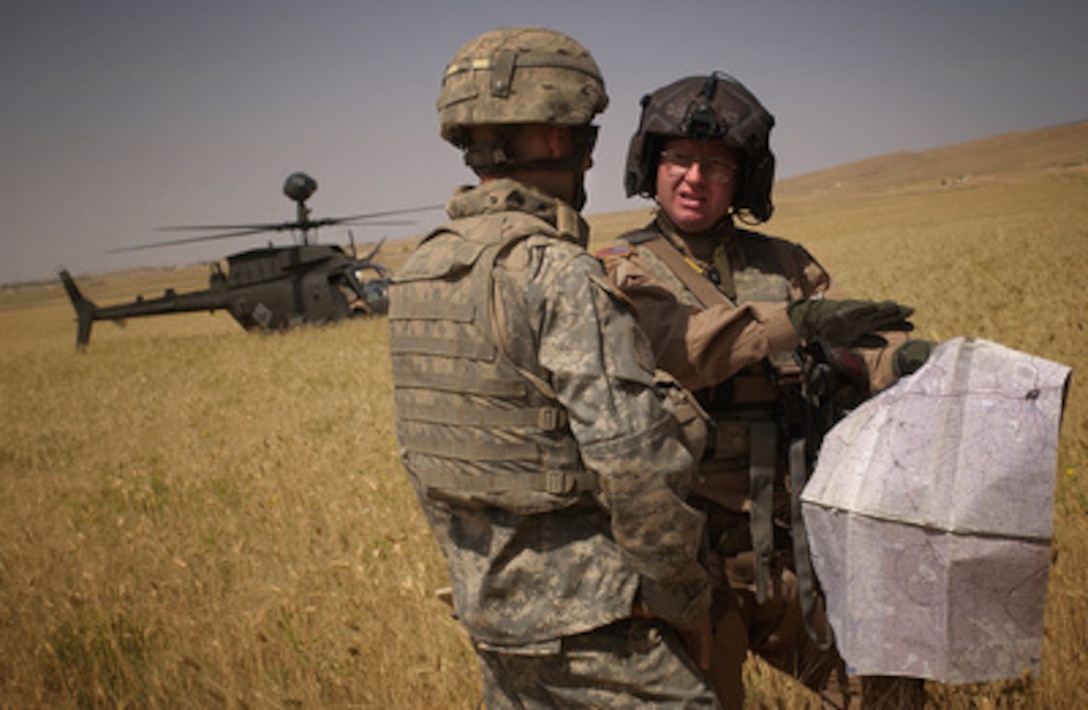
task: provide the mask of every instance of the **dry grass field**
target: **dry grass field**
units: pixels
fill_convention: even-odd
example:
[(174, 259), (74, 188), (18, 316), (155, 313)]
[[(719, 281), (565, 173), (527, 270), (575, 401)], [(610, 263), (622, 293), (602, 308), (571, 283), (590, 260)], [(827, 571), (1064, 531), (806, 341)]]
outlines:
[[(396, 458), (385, 320), (356, 321), (268, 336), (246, 335), (224, 314), (197, 314), (133, 320), (123, 329), (100, 322), (86, 354), (75, 354), (73, 312), (58, 285), (0, 289), (0, 708), (256, 708), (273, 707), (472, 708), (479, 702), (478, 670), (464, 634), (432, 592), (445, 584), (445, 567)], [(858, 164), (780, 183), (777, 214), (766, 230), (804, 243), (835, 276), (840, 290), (853, 296), (893, 298), (915, 306), (918, 333), (937, 340), (961, 335), (987, 338), (1074, 367), (1056, 474), (1053, 552), (1041, 673), (1013, 681), (951, 688), (929, 684), (936, 706), (955, 708), (1088, 708), (1088, 298), (1088, 123)], [(103, 304), (167, 286), (200, 287), (207, 271), (195, 268), (80, 279), (85, 294)], [(751, 707), (819, 707), (816, 699), (754, 659), (747, 665)], [(644, 220), (646, 212), (594, 216), (595, 245)], [(381, 255), (394, 266), (407, 246), (392, 244)]]

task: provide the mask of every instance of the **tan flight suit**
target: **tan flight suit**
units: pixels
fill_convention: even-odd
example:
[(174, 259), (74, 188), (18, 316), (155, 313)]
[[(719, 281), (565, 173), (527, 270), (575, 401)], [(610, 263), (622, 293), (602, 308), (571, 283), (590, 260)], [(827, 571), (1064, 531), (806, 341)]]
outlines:
[[(614, 283), (631, 299), (653, 347), (657, 366), (675, 376), (683, 386), (695, 392), (718, 424), (714, 455), (703, 461), (701, 481), (694, 486), (694, 503), (708, 512), (711, 543), (721, 554), (716, 612), (714, 678), (723, 706), (741, 706), (744, 695), (740, 671), (748, 648), (817, 691), (842, 664), (834, 647), (822, 651), (804, 629), (798, 582), (788, 541), (791, 526), (787, 440), (800, 432), (783, 432), (776, 422), (790, 406), (781, 404), (782, 390), (775, 385), (797, 373), (797, 363), (789, 355), (800, 342), (785, 309), (790, 301), (828, 294), (831, 277), (801, 245), (733, 227), (730, 221), (706, 233), (681, 235), (660, 211), (646, 229), (626, 235), (597, 253)], [(774, 549), (761, 586), (747, 521), (752, 510), (749, 466), (754, 442), (767, 435), (768, 427), (779, 431), (771, 434), (774, 476), (771, 497)], [(894, 383), (891, 352), (907, 339), (901, 333), (888, 334), (889, 347), (856, 351), (865, 362), (865, 395)], [(718, 301), (693, 287), (692, 273), (717, 286)], [(820, 600), (816, 598), (811, 620), (819, 633), (826, 628)], [(662, 240), (676, 249), (671, 257)]]

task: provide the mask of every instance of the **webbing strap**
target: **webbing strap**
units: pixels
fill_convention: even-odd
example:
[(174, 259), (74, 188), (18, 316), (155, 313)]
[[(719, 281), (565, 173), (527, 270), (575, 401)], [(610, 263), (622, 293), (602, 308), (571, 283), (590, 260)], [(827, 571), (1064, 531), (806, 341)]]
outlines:
[(488, 342), (483, 342), (470, 338), (464, 332), (460, 332), (451, 337), (400, 335), (390, 347), (391, 354), (396, 355), (424, 354), (451, 357), (462, 357), (479, 361), (492, 361), (495, 354), (495, 348)]
[(816, 587), (805, 526), (803, 520), (800, 494), (807, 480), (807, 466), (804, 438), (792, 442), (789, 451), (789, 458), (791, 493), (791, 532), (793, 539), (795, 573), (798, 580), (799, 593), (804, 627), (809, 636), (821, 651), (828, 649), (833, 643), (833, 631), (825, 615), (824, 628), (818, 632), (814, 627)]
[(728, 304), (733, 305), (729, 298), (687, 260), (683, 254), (665, 238), (661, 236), (642, 242), (655, 256), (660, 258), (684, 284), (702, 304), (706, 308), (719, 304)]
[(585, 471), (577, 472), (549, 471), (545, 472), (493, 473), (470, 475), (462, 472), (432, 471), (426, 475), (425, 484), (430, 487), (443, 488), (461, 493), (475, 494), (495, 493), (530, 490), (557, 495), (566, 495), (576, 492), (594, 492), (598, 489), (596, 475)]
[(516, 397), (525, 395), (527, 384), (522, 380), (507, 380), (472, 378), (460, 374), (423, 372), (416, 369), (411, 362), (406, 362), (395, 358), (392, 363), (392, 371), (398, 388), (423, 388), (462, 394), (473, 394), (489, 396)]
[(773, 533), (773, 489), (777, 444), (777, 427), (773, 422), (753, 421), (750, 425), (750, 466), (749, 497), (752, 503), (749, 522), (752, 545), (755, 555), (756, 602), (763, 604), (767, 597), (767, 582), (770, 576), (774, 548)]
[(470, 303), (462, 303), (436, 302), (432, 300), (406, 301), (402, 299), (396, 299), (391, 303), (388, 319), (392, 321), (401, 320), (447, 320), (459, 323), (469, 323), (473, 321), (475, 314), (475, 305)]
[(413, 403), (402, 403), (397, 405), (397, 418), (406, 421), (418, 421), (448, 425), (490, 427), (536, 427), (543, 431), (554, 431), (565, 425), (566, 421), (565, 411), (557, 407), (545, 407), (518, 409), (490, 409), (453, 405), (446, 405), (438, 407)]
[(523, 68), (558, 68), (580, 72), (592, 78), (601, 79), (594, 69), (587, 61), (574, 57), (566, 57), (550, 52), (537, 52), (527, 51), (517, 54), (510, 50), (500, 50), (494, 58), (469, 58), (449, 64), (444, 73), (444, 79), (458, 73), (472, 71), (491, 71), (503, 76), (511, 75), (515, 66)]
[[(411, 452), (429, 455), (437, 458), (461, 461), (520, 461), (540, 463), (542, 459), (541, 450), (533, 443), (511, 443), (461, 442), (445, 440), (438, 442), (422, 437), (417, 437), (402, 431), (401, 440)], [(430, 473), (426, 481), (431, 482)]]

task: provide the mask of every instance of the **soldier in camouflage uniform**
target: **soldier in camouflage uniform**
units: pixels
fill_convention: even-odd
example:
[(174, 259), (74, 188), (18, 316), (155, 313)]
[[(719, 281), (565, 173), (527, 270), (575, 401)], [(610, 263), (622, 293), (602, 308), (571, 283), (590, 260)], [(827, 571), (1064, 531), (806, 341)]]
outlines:
[[(770, 218), (774, 159), (768, 143), (773, 118), (741, 83), (717, 73), (678, 80), (643, 98), (640, 124), (630, 143), (625, 181), (627, 194), (654, 197), (659, 205), (652, 223), (598, 252), (611, 278), (633, 302), (654, 349), (657, 364), (694, 392), (717, 424), (694, 491), (693, 503), (708, 512), (710, 540), (720, 562), (715, 607), (714, 681), (724, 706), (741, 706), (744, 696), (740, 669), (748, 648), (818, 691), (842, 664), (826, 635), (826, 626), (804, 549), (795, 556), (790, 534), (796, 506), (789, 489), (791, 444), (802, 441), (795, 482), (803, 483), (805, 454), (812, 455), (815, 437), (804, 443), (811, 422), (801, 388), (805, 367), (813, 364), (797, 357), (796, 350), (806, 341), (822, 343), (820, 350), (854, 402), (918, 367), (928, 353), (928, 343), (907, 340), (909, 309), (890, 302), (842, 301), (827, 298), (831, 277), (802, 246), (734, 226), (733, 215), (753, 224)], [(881, 345), (846, 351), (861, 342)], [(798, 572), (795, 557), (806, 566)]]
[(464, 45), (446, 69), (438, 103), (442, 137), (463, 151), (466, 162), (480, 178), (478, 185), (457, 190), (446, 206), (451, 220), (428, 235), (397, 274), (390, 291), (390, 338), (399, 446), (402, 460), (448, 563), (454, 609), (478, 653), (488, 708), (600, 707), (719, 707), (706, 675), (710, 646), (710, 582), (699, 557), (706, 518), (683, 500), (701, 446), (681, 435), (662, 388), (655, 385), (652, 352), (627, 303), (605, 279), (599, 262), (586, 252), (587, 226), (579, 216), (596, 128), (589, 123), (607, 104), (603, 80), (591, 55), (570, 37), (542, 28), (516, 28), (491, 31)]

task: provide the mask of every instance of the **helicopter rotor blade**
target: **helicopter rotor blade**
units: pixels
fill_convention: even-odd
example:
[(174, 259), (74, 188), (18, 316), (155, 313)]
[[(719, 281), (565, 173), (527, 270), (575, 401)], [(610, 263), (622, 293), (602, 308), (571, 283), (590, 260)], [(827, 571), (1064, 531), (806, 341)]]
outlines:
[(318, 226), (340, 225), (365, 226), (379, 226), (402, 225), (408, 225), (415, 224), (416, 220), (389, 220), (373, 221), (359, 222), (348, 220), (338, 220), (327, 225), (323, 224)]
[(231, 232), (207, 235), (161, 242), (109, 249), (105, 253), (118, 253), (152, 249), (171, 246), (209, 241), (258, 234), (269, 230), (254, 228), (249, 228)]
[(441, 209), (445, 206), (436, 204), (418, 207), (395, 209), (338, 217), (263, 223), (199, 225), (175, 225), (158, 227), (156, 231), (194, 231), (225, 230), (210, 234), (161, 242), (109, 249), (106, 253), (116, 253), (143, 250), (254, 235), (264, 232), (299, 231), (304, 233), (321, 227), (348, 224), (358, 226), (397, 226), (415, 224), (410, 220), (375, 220), (375, 218)]
[[(234, 225), (238, 230), (232, 231), (132, 246), (109, 249), (105, 253), (118, 253), (151, 249), (254, 235), (270, 231), (284, 231), (290, 229), (303, 230), (303, 225), (297, 222), (279, 223), (271, 225)], [(384, 220), (365, 222), (356, 226), (396, 226), (414, 224), (412, 220)], [(158, 228), (162, 231), (182, 231), (206, 229), (226, 229), (231, 227), (222, 225), (217, 227), (179, 226)], [(311, 229), (321, 226), (329, 226), (343, 222), (318, 220), (305, 225), (305, 229)]]
[(372, 224), (408, 224), (412, 222), (369, 222), (373, 218), (418, 212), (439, 209), (443, 209), (444, 205), (430, 205), (428, 206), (390, 210), (338, 217), (322, 218), (309, 220), (265, 223), (204, 225), (178, 225), (159, 227), (157, 231), (186, 231), (231, 230), (281, 231), (296, 229), (308, 229), (347, 223)]
[(298, 222), (277, 222), (273, 223), (234, 224), (206, 225), (177, 225), (157, 227), (155, 231), (197, 231), (220, 230), (239, 230), (262, 231), (279, 231), (291, 228), (295, 228)]
[(444, 209), (446, 206), (439, 204), (424, 206), (391, 210), (354, 215), (349, 216), (314, 220), (314, 222), (325, 222), (326, 220), (335, 220), (331, 223), (341, 223), (349, 221), (364, 220), (368, 220), (371, 218), (413, 213), (434, 210)]

